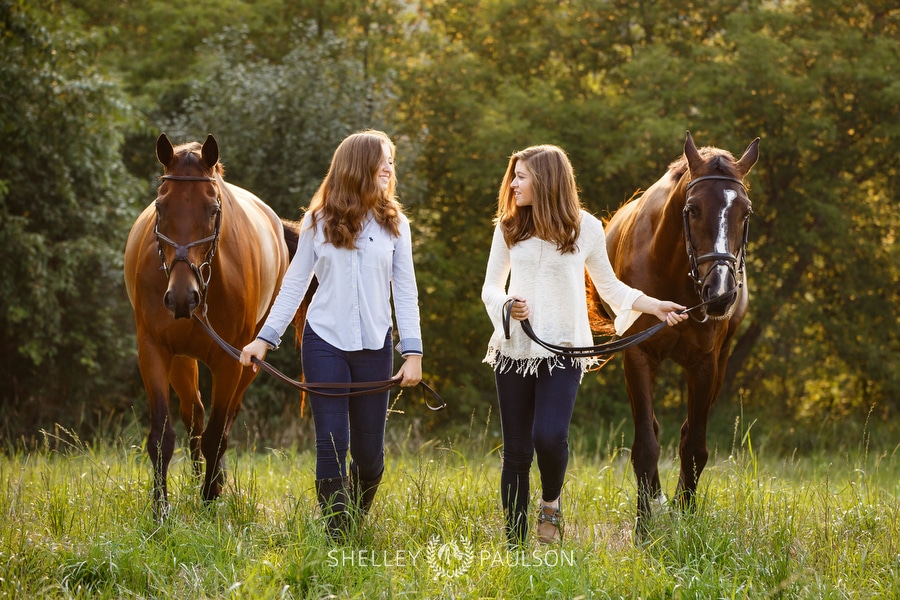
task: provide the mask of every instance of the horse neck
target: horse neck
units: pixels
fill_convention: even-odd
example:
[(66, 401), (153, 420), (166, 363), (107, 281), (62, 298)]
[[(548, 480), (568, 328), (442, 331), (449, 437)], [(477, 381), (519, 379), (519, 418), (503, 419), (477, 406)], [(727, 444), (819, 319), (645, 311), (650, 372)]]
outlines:
[(657, 264), (673, 264), (674, 268), (680, 269), (687, 265), (687, 257), (684, 251), (684, 239), (683, 212), (685, 204), (685, 186), (679, 181), (658, 190), (658, 195), (656, 199), (661, 205), (656, 216), (657, 221), (653, 226), (654, 234), (650, 246), (650, 252)]
[(218, 173), (215, 176), (218, 187), (222, 213), (222, 229), (223, 235), (227, 228), (228, 222), (239, 218), (239, 213), (243, 210), (239, 205), (230, 187)]
[(672, 248), (676, 246), (680, 248), (684, 246), (684, 221), (683, 216), (685, 199), (684, 186), (677, 182), (675, 184), (658, 190), (655, 200), (658, 204), (654, 226), (654, 235), (651, 246), (659, 251), (659, 256), (664, 257), (672, 254)]

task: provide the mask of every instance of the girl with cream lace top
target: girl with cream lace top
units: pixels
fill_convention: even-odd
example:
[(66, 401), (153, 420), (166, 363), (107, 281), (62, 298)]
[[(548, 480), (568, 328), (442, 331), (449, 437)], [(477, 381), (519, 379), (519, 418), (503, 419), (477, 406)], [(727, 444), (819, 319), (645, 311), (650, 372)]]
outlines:
[(688, 317), (680, 304), (652, 298), (618, 280), (608, 260), (602, 223), (581, 208), (571, 164), (563, 150), (553, 145), (532, 146), (512, 155), (499, 192), (496, 224), (481, 297), (495, 328), (484, 361), (494, 368), (503, 437), (503, 463), (501, 473), (501, 498), (506, 516), (506, 531), (510, 544), (519, 544), (525, 541), (528, 529), (526, 514), (530, 492), (528, 475), (536, 452), (542, 487), (542, 499), (536, 531), (541, 542), (549, 543), (561, 540), (561, 516), (559, 501), (568, 460), (568, 431), (577, 392), (583, 373), (596, 359), (564, 359), (533, 343), (519, 327), (512, 327), (507, 340), (502, 325), (502, 306), (512, 298), (511, 318), (519, 321), (528, 318), (539, 338), (556, 345), (588, 346), (594, 343), (589, 325), (583, 274), (586, 268), (602, 298), (614, 310), (616, 332), (622, 335), (641, 313), (651, 313), (672, 326)]

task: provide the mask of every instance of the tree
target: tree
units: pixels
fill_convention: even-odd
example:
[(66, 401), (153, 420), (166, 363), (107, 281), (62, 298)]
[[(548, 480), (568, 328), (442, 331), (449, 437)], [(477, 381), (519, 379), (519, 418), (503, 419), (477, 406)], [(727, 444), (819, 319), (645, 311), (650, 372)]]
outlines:
[[(420, 136), (423, 151), (416, 166), (429, 188), (424, 284), (426, 300), (445, 307), (428, 325), (431, 338), (439, 341), (437, 362), (446, 381), (461, 382), (489, 394), (491, 384), (478, 361), (488, 330), (478, 297), (496, 186), (509, 153), (531, 143), (558, 143), (570, 152), (586, 206), (600, 214), (613, 210), (636, 190), (650, 186), (679, 154), (686, 128), (699, 142), (740, 152), (753, 137), (762, 136), (761, 159), (750, 178), (754, 206), (750, 250), (751, 314), (737, 340), (725, 397), (778, 408), (774, 413), (790, 418), (825, 410), (839, 416), (853, 410), (864, 415), (874, 401), (896, 407), (897, 303), (894, 239), (898, 152), (897, 11), (881, 3), (792, 3), (782, 6), (726, 0), (702, 3), (540, 3), (460, 1), (423, 3), (417, 59), (401, 75), (400, 112), (411, 136)], [(583, 386), (590, 413), (604, 412), (608, 404), (591, 396), (622, 398), (615, 361)], [(662, 395), (678, 399), (681, 376), (672, 372), (659, 381)], [(479, 403), (479, 395), (469, 395), (465, 407)], [(471, 324), (461, 333), (458, 322)]]
[[(106, 242), (128, 231), (117, 219), (153, 198), (151, 186), (134, 188), (113, 155), (123, 134), (137, 151), (120, 158), (138, 179), (149, 182), (159, 173), (151, 148), (161, 128), (179, 139), (200, 139), (211, 131), (220, 138), (228, 179), (257, 193), (285, 216), (297, 216), (322, 177), (334, 147), (348, 132), (368, 126), (385, 129), (398, 143), (399, 192), (413, 225), (426, 351), (425, 376), (449, 398), (452, 409), (433, 424), (483, 423), (495, 391), (490, 370), (481, 361), (491, 327), (479, 298), (500, 178), (511, 153), (533, 143), (555, 143), (569, 151), (586, 208), (601, 217), (656, 180), (679, 155), (687, 128), (699, 143), (739, 152), (756, 136), (762, 137), (760, 160), (749, 177), (753, 204), (749, 256), (750, 314), (738, 335), (722, 402), (738, 399), (780, 419), (776, 426), (825, 414), (839, 418), (893, 414), (900, 389), (896, 230), (900, 118), (898, 9), (891, 2), (694, 0), (673, 4), (645, 1), (403, 0), (227, 0), (179, 6), (164, 2), (40, 1), (41, 12), (10, 0), (0, 0), (5, 12), (2, 116), (7, 152), (0, 160), (1, 229), (29, 258), (0, 253), (1, 264), (16, 277), (0, 288), (4, 304), (3, 350), (48, 362), (63, 338), (79, 341), (86, 327), (62, 321), (60, 305), (103, 271), (73, 268), (77, 251), (60, 261), (59, 231), (76, 240), (99, 231)], [(629, 412), (617, 360), (585, 379), (575, 418), (628, 419)], [(663, 373), (658, 386), (664, 408), (680, 403), (682, 380), (674, 369)], [(37, 374), (18, 363), (8, 366), (23, 397)], [(74, 197), (99, 199), (89, 218), (70, 207)], [(100, 75), (102, 64), (123, 80), (123, 90)], [(137, 125), (130, 119), (127, 105), (140, 107)], [(51, 106), (48, 118), (36, 116), (35, 106)], [(66, 165), (39, 178), (43, 165)], [(125, 309), (122, 329), (127, 337), (131, 318)], [(107, 191), (124, 185), (129, 191), (113, 197)], [(102, 373), (125, 387), (112, 368)], [(79, 246), (99, 253), (103, 243)], [(95, 259), (109, 266), (118, 256)], [(43, 274), (69, 272), (66, 280)], [(46, 122), (63, 125), (48, 134)]]
[(49, 427), (61, 414), (86, 409), (103, 413), (130, 393), (129, 373), (134, 340), (128, 337), (127, 303), (121, 284), (121, 253), (129, 222), (128, 204), (142, 189), (125, 171), (119, 153), (122, 129), (130, 120), (128, 103), (118, 87), (90, 65), (88, 48), (74, 35), (46, 17), (45, 5), (0, 0), (0, 55), (0, 122), (4, 151), (0, 159), (0, 267), (5, 276), (0, 281), (0, 355), (0, 408), (8, 418), (25, 415), (38, 425)]
[(734, 368), (742, 374), (734, 384), (746, 387), (754, 381), (761, 398), (784, 397), (785, 412), (793, 418), (821, 420), (823, 414), (840, 417), (852, 414), (862, 421), (872, 406), (879, 403), (882, 416), (898, 408), (897, 358), (900, 347), (896, 316), (898, 305), (897, 268), (892, 242), (899, 223), (894, 207), (900, 170), (900, 89), (897, 85), (896, 63), (899, 53), (897, 10), (873, 1), (851, 10), (840, 1), (819, 6), (801, 4), (762, 21), (752, 14), (733, 20), (740, 32), (735, 38), (739, 50), (734, 71), (748, 73), (748, 81), (759, 81), (757, 100), (746, 103), (745, 121), (756, 122), (773, 137), (762, 182), (767, 200), (761, 220), (757, 288), (762, 284), (761, 313), (738, 343)]

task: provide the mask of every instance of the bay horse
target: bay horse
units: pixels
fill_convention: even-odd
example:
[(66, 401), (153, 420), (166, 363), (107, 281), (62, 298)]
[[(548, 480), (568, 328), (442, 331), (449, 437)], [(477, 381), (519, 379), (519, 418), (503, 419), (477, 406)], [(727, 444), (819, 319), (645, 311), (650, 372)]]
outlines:
[[(155, 202), (146, 207), (134, 222), (127, 240), (124, 259), (124, 280), (135, 317), (140, 371), (149, 402), (150, 427), (146, 448), (153, 466), (153, 511), (158, 519), (168, 515), (167, 473), (177, 440), (169, 407), (171, 386), (179, 398), (180, 415), (188, 433), (194, 475), (201, 476), (201, 451), (207, 467), (201, 497), (210, 502), (221, 494), (225, 481), (224, 455), (228, 445), (228, 436), (241, 405), (243, 394), (255, 376), (254, 369), (246, 369), (222, 350), (201, 328), (192, 316), (204, 317), (225, 338), (242, 344), (255, 337), (278, 291), (297, 241), (297, 229), (290, 222), (282, 221), (268, 205), (248, 191), (224, 181), (224, 168), (219, 162), (219, 145), (211, 133), (202, 144), (191, 142), (174, 147), (164, 132), (157, 140), (156, 155), (164, 170)], [(208, 423), (198, 384), (198, 360), (207, 365), (213, 378)]]
[[(654, 297), (674, 301), (689, 307), (704, 303), (689, 319), (673, 327), (664, 327), (657, 335), (624, 351), (624, 372), (635, 427), (631, 459), (637, 482), (637, 533), (644, 534), (654, 503), (665, 503), (658, 470), (660, 452), (659, 427), (652, 401), (655, 380), (661, 363), (669, 357), (684, 369), (688, 392), (687, 419), (682, 423), (679, 446), (680, 472), (675, 498), (678, 507), (692, 507), (699, 478), (709, 458), (706, 437), (708, 415), (723, 385), (732, 339), (748, 309), (749, 293), (744, 271), (751, 204), (744, 179), (758, 160), (759, 137), (752, 141), (738, 161), (727, 151), (711, 147), (697, 149), (688, 131), (682, 156), (668, 167), (667, 172), (644, 192), (619, 208), (605, 226), (608, 256), (619, 280)], [(592, 316), (597, 323), (610, 318), (588, 278), (588, 297)], [(657, 320), (651, 315), (642, 315), (631, 327), (630, 332), (644, 330)]]

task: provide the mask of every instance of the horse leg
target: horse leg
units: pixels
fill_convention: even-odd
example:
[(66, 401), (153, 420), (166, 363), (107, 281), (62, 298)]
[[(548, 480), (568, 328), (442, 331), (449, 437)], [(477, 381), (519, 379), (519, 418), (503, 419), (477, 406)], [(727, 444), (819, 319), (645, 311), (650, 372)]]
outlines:
[(204, 427), (205, 413), (200, 394), (198, 381), (199, 375), (198, 364), (196, 360), (185, 357), (176, 356), (173, 360), (169, 373), (169, 380), (175, 392), (179, 398), (179, 407), (181, 418), (189, 437), (189, 443), (192, 466), (195, 477), (199, 479), (201, 472), (201, 457), (200, 442)]
[(153, 467), (153, 508), (154, 516), (158, 521), (168, 516), (169, 508), (167, 494), (167, 474), (169, 465), (174, 452), (176, 437), (169, 408), (169, 385), (166, 366), (167, 360), (157, 349), (142, 345), (139, 350), (139, 365), (149, 403), (150, 429), (147, 440), (147, 451)]
[(626, 351), (624, 361), (627, 391), (631, 402), (634, 426), (634, 441), (632, 446), (631, 461), (635, 473), (637, 486), (637, 508), (636, 531), (639, 537), (644, 538), (649, 520), (652, 515), (652, 503), (662, 498), (662, 491), (658, 469), (658, 462), (660, 454), (659, 427), (652, 405), (652, 396), (657, 366), (645, 355), (638, 350)]
[(707, 430), (708, 419), (713, 405), (718, 398), (724, 383), (732, 339), (741, 320), (739, 317), (730, 321), (724, 338), (715, 356), (711, 355), (698, 364), (688, 367), (684, 365), (688, 384), (688, 416), (682, 426), (679, 450), (681, 469), (676, 495), (677, 503), (685, 510), (693, 507), (699, 478), (708, 461)]
[(222, 363), (218, 368), (211, 367), (213, 374), (212, 399), (208, 424), (202, 435), (201, 446), (206, 462), (206, 474), (202, 495), (204, 500), (208, 502), (213, 501), (221, 495), (226, 479), (224, 456), (228, 446), (228, 436), (240, 405), (245, 390), (255, 376), (251, 368), (245, 369), (228, 356), (229, 363)]
[(709, 368), (693, 369), (687, 372), (688, 394), (688, 415), (682, 426), (679, 447), (681, 465), (676, 495), (677, 504), (683, 509), (693, 509), (696, 491), (700, 476), (708, 461), (707, 432), (707, 423), (711, 408), (716, 398), (721, 382), (713, 363), (711, 373)]

